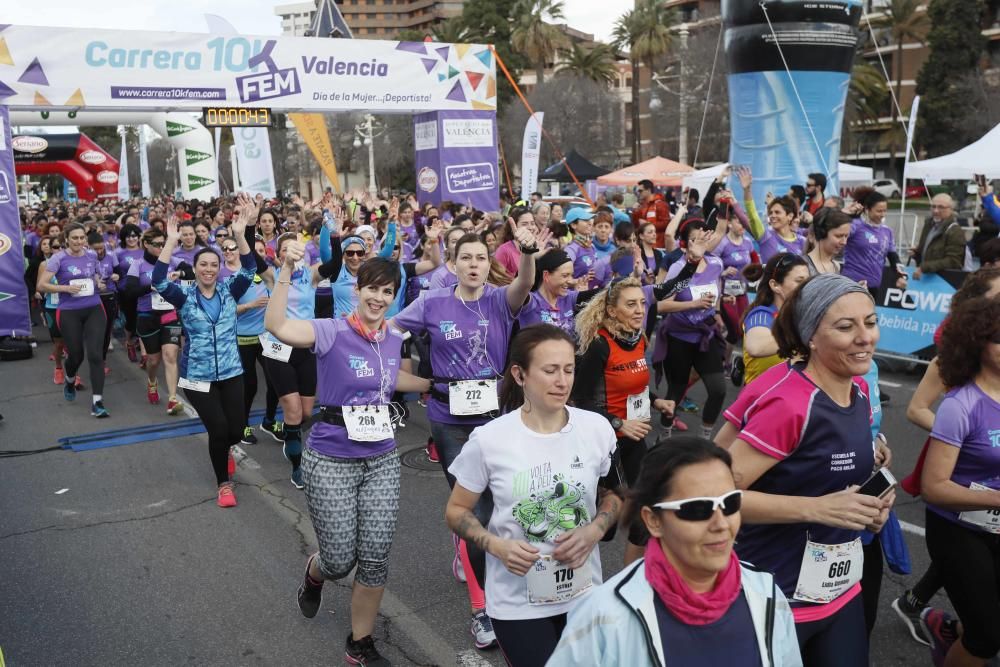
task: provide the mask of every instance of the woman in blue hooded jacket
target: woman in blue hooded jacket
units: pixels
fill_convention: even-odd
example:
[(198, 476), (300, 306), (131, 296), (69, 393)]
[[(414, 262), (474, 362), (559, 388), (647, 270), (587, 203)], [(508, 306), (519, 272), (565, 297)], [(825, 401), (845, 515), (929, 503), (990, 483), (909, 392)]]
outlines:
[(167, 280), (171, 257), (180, 237), (177, 220), (172, 218), (166, 225), (167, 240), (153, 270), (152, 283), (157, 292), (178, 311), (184, 323), (183, 350), (179, 365), (180, 377), (178, 384), (206, 427), (209, 439), (209, 452), (218, 485), (217, 503), (221, 507), (235, 507), (236, 501), (230, 476), (235, 472), (235, 465), (230, 454), (230, 447), (240, 442), (245, 424), (242, 381), (243, 370), (238, 348), (237, 329), (237, 302), (251, 285), (257, 264), (243, 233), (250, 220), (256, 220), (259, 207), (248, 195), (240, 194), (238, 198), (239, 215), (232, 224), (232, 233), (239, 246), (241, 270), (223, 282), (218, 282), (221, 261), (214, 250), (206, 247), (195, 254), (192, 261), (195, 275), (194, 284), (183, 287)]

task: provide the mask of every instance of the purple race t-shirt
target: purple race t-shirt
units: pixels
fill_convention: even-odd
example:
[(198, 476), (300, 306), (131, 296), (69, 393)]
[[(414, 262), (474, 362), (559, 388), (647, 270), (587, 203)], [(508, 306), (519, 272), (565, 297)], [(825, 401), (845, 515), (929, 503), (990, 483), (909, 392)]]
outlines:
[(724, 268), (736, 268), (739, 272), (750, 263), (751, 259), (750, 255), (754, 248), (752, 240), (745, 235), (739, 244), (733, 242), (727, 234), (716, 247), (712, 254), (718, 257), (722, 260)]
[[(507, 287), (497, 288), (486, 284), (480, 300), (464, 302), (456, 296), (454, 287), (427, 290), (392, 320), (397, 327), (415, 334), (426, 330), (430, 334), (431, 346), (430, 357), (434, 378), (450, 381), (456, 380), (499, 379), (503, 372), (512, 328), (515, 318), (507, 302)], [(487, 419), (476, 416), (452, 416), (448, 404), (440, 401), (432, 395), (428, 407), (428, 417), (432, 422), (473, 425), (487, 423)], [(435, 389), (447, 396), (449, 389), (447, 382), (435, 382)]]
[(445, 262), (428, 274), (428, 279), (429, 289), (438, 289), (448, 287), (452, 287), (458, 284), (457, 274), (449, 270)]
[(844, 262), (841, 274), (857, 281), (867, 281), (868, 288), (877, 288), (881, 285), (884, 262), (888, 253), (896, 251), (892, 229), (885, 225), (871, 225), (860, 219), (855, 219), (851, 225), (851, 230), (844, 253)]
[[(975, 483), (994, 489), (1000, 489), (1000, 405), (979, 388), (974, 381), (946, 393), (936, 413), (931, 437), (960, 449), (950, 480), (966, 488)], [(928, 509), (948, 520), (974, 530), (983, 530), (977, 526), (958, 520), (958, 513), (927, 503)]]
[[(357, 333), (345, 319), (310, 320), (314, 330), (317, 373), (320, 378), (337, 378), (337, 382), (319, 382), (318, 404), (331, 407), (389, 405), (395, 390), (400, 365), (402, 336), (390, 329), (380, 343), (371, 342)], [(381, 455), (395, 448), (396, 444), (393, 438), (371, 442), (363, 442), (351, 440), (345, 427), (315, 420), (310, 430), (308, 446), (318, 452), (327, 456), (342, 458), (365, 458)]]
[[(152, 286), (152, 272), (155, 265), (146, 261), (144, 257), (140, 257), (139, 259), (133, 262), (128, 271), (128, 276), (137, 278), (140, 286), (148, 288)], [(152, 297), (150, 292), (147, 292), (139, 297), (137, 304), (137, 312), (144, 313), (152, 312)], [(169, 272), (175, 271), (178, 264), (176, 258), (172, 256), (169, 265)]]
[(804, 254), (804, 250), (806, 243), (806, 239), (796, 234), (794, 240), (785, 239), (773, 231), (773, 229), (765, 225), (764, 234), (758, 242), (761, 260), (765, 265), (775, 254), (786, 253), (791, 253), (799, 255)]
[(61, 250), (52, 256), (46, 263), (46, 269), (54, 274), (56, 281), (59, 285), (70, 285), (72, 281), (91, 280), (90, 296), (80, 296), (61, 292), (58, 309), (63, 310), (72, 310), (83, 309), (100, 305), (101, 301), (98, 292), (95, 277), (98, 273), (98, 267), (99, 261), (95, 252), (88, 248), (79, 256), (70, 255), (65, 250)]
[(527, 303), (523, 306), (518, 317), (521, 328), (542, 323), (558, 326), (576, 340), (574, 311), (577, 302), (578, 292), (570, 289), (565, 295), (557, 298), (556, 305), (552, 306), (540, 292), (532, 292)]
[[(574, 240), (563, 249), (573, 262), (573, 278), (579, 278), (585, 275), (592, 270), (596, 270), (597, 258), (595, 249), (591, 246), (584, 246)], [(595, 278), (588, 282), (588, 289), (594, 289), (600, 286)]]
[[(723, 266), (722, 259), (708, 254), (704, 259), (707, 265), (704, 271), (695, 273), (686, 287), (675, 295), (674, 300), (678, 302), (688, 302), (700, 299), (702, 294), (709, 293), (714, 294), (717, 306), (721, 292), (720, 283)], [(714, 318), (718, 308), (701, 308), (670, 313), (667, 317), (664, 324), (671, 336), (690, 343), (698, 343), (704, 335), (698, 328), (705, 321)], [(676, 277), (684, 267), (685, 262), (674, 262), (667, 271), (667, 280)]]

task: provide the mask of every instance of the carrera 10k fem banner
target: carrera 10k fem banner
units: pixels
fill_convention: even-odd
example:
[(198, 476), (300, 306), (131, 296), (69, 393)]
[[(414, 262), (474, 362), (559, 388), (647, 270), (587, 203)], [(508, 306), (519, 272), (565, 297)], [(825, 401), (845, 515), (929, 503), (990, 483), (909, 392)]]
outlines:
[(167, 32), (100, 30), (9, 25), (0, 27), (0, 66), (0, 102), (14, 108), (52, 108), (194, 110), (217, 105), (259, 107), (298, 111), (364, 110), (375, 113), (439, 110), (496, 110), (496, 75), (492, 51), (485, 45), (289, 37), (241, 36)]
[(499, 179), (495, 113), (482, 111), (442, 111), (414, 116), (414, 133), (417, 197), (420, 202), (429, 201), (437, 205), (444, 201), (467, 204), (484, 211), (499, 211)]
[(731, 164), (752, 166), (754, 200), (762, 203), (767, 192), (783, 195), (791, 184), (804, 184), (809, 173), (825, 173), (829, 181), (825, 192), (837, 193), (842, 123), (862, 8), (861, 0), (723, 0), (722, 6), (729, 70), (728, 81), (731, 115)]
[(27, 336), (31, 333), (27, 287), (24, 280), (24, 259), (12, 149), (8, 110), (0, 104), (0, 336), (16, 335)]

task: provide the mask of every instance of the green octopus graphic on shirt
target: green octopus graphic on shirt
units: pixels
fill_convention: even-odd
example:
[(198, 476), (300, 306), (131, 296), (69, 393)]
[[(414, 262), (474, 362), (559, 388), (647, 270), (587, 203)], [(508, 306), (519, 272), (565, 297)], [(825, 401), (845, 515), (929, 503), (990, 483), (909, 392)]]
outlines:
[(589, 523), (590, 516), (585, 503), (586, 485), (566, 478), (564, 474), (551, 474), (551, 464), (545, 463), (529, 470), (516, 473), (514, 477), (514, 496), (525, 496), (513, 506), (512, 515), (522, 528), (525, 539), (529, 542), (545, 542), (559, 534)]

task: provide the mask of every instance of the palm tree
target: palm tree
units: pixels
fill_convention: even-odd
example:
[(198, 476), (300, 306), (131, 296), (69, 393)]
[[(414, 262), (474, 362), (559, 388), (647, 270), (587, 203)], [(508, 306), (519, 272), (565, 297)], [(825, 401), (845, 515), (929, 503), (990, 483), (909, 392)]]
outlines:
[(544, 71), (547, 62), (553, 59), (559, 49), (565, 47), (568, 43), (567, 37), (553, 22), (564, 18), (562, 0), (520, 0), (514, 8), (515, 21), (511, 37), (512, 46), (531, 61), (536, 71), (537, 85), (544, 83)]
[(846, 113), (851, 122), (856, 122), (863, 125), (876, 122), (881, 115), (888, 97), (888, 87), (882, 72), (871, 64), (860, 57), (856, 57), (852, 70), (848, 93), (847, 109)]
[(577, 43), (573, 43), (563, 62), (556, 71), (556, 75), (565, 73), (586, 78), (602, 84), (609, 85), (613, 83), (617, 77), (617, 70), (615, 66), (615, 52), (611, 47), (605, 44), (597, 44), (594, 48), (587, 50)]
[(628, 51), (632, 70), (631, 108), (632, 124), (632, 160), (637, 163), (641, 158), (641, 141), (639, 108), (640, 96), (640, 65), (645, 64), (652, 69), (655, 60), (667, 53), (672, 45), (673, 37), (669, 27), (676, 21), (676, 12), (663, 6), (661, 0), (636, 0), (634, 9), (627, 12), (618, 19), (614, 27), (613, 38), (615, 48)]
[(431, 33), (435, 41), (443, 43), (449, 43), (462, 44), (474, 41), (474, 37), (472, 32), (469, 27), (465, 24), (461, 16), (456, 16), (447, 19), (434, 26)]
[[(896, 47), (894, 58), (895, 92), (896, 100), (901, 103), (901, 91), (903, 75), (903, 52), (904, 42), (917, 42), (922, 43), (930, 24), (927, 14), (922, 5), (923, 0), (891, 0), (891, 4), (885, 8), (886, 17), (891, 35)], [(896, 175), (896, 151), (900, 132), (891, 132), (889, 136), (890, 163), (889, 168), (891, 174)], [(898, 122), (897, 107), (893, 103), (891, 111), (891, 129), (896, 131)]]

